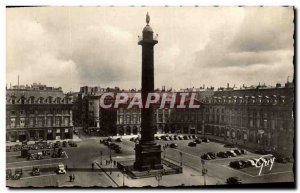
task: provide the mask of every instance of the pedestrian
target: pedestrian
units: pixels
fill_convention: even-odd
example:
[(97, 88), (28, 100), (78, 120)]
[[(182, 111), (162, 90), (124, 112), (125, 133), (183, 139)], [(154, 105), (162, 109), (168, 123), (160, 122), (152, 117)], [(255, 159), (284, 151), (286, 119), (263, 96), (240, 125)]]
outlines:
[(94, 161), (92, 164), (92, 170), (94, 170)]
[(72, 182), (72, 175), (70, 173), (69, 177), (69, 181)]
[(72, 176), (72, 180), (74, 183), (75, 179), (75, 174), (73, 174)]
[(65, 170), (66, 168), (66, 172), (68, 170), (68, 166), (66, 164)]

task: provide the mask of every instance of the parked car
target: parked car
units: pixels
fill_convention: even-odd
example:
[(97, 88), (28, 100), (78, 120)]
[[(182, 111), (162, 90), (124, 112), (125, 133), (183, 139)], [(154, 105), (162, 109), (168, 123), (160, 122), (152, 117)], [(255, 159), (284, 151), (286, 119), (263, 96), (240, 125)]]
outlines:
[(226, 151), (226, 152), (229, 158), (230, 157), (236, 157), (238, 155), (232, 150), (230, 151)]
[(230, 162), (229, 166), (236, 169), (240, 169), (244, 168), (244, 166), (242, 162), (240, 161), (233, 161), (231, 162)]
[(256, 161), (258, 160), (253, 159), (249, 159), (245, 161), (247, 161), (247, 164), (246, 165), (250, 167), (255, 167), (256, 165)]
[(197, 144), (201, 144), (202, 143), (201, 139), (198, 138), (193, 141), (197, 143)]
[(243, 154), (247, 154), (247, 151), (243, 149), (240, 149), (241, 153)]
[(203, 154), (202, 156), (201, 154), (201, 159), (207, 160), (211, 160), (212, 158), (208, 155), (210, 154)]
[(17, 180), (21, 178), (23, 174), (23, 170), (21, 168), (17, 168), (15, 171), (15, 175), (13, 177), (14, 180)]
[(118, 138), (114, 141), (118, 142), (122, 142), (122, 138)]
[(39, 167), (33, 167), (32, 171), (32, 175), (35, 176), (36, 176), (40, 175), (40, 171)]
[(158, 136), (155, 137), (156, 140), (160, 140), (161, 138)]
[(173, 136), (174, 140), (178, 140), (178, 136), (176, 135)]
[(209, 143), (211, 141), (207, 138), (203, 138), (202, 141), (202, 142)]
[(192, 139), (197, 139), (197, 136), (196, 135), (192, 135)]
[(122, 150), (120, 148), (116, 148), (118, 149), (115, 149), (115, 153), (122, 153)]
[(13, 177), (12, 172), (12, 170), (11, 169), (7, 169), (6, 172), (6, 180), (8, 180), (12, 178)]
[(192, 141), (193, 142), (189, 142), (188, 145), (188, 146), (192, 147), (196, 147), (197, 143)]
[(173, 144), (170, 144), (170, 148), (177, 148), (179, 146), (175, 143), (171, 143)]
[(183, 140), (183, 137), (182, 136), (178, 136), (178, 140)]
[(189, 139), (188, 136), (184, 135), (186, 136), (183, 136), (184, 141), (185, 140), (188, 140)]
[(229, 184), (242, 184), (242, 180), (240, 178), (236, 177), (229, 177), (231, 178), (227, 178), (226, 183)]
[(234, 151), (233, 149), (234, 153), (236, 153), (238, 155), (242, 155), (242, 153), (239, 149), (235, 149)]
[(59, 163), (57, 167), (57, 173), (60, 174), (66, 174), (66, 172), (64, 164), (60, 163)]
[(216, 154), (212, 152), (207, 152), (209, 153), (205, 153), (208, 154), (212, 159), (216, 159)]
[(225, 152), (220, 152), (216, 154), (218, 155), (217, 156), (221, 158), (228, 158), (228, 154)]
[(234, 144), (228, 143), (224, 145), (224, 147), (229, 148), (234, 148), (236, 146)]
[(42, 150), (42, 155), (45, 156), (51, 155), (51, 154), (50, 150), (44, 150), (43, 152)]

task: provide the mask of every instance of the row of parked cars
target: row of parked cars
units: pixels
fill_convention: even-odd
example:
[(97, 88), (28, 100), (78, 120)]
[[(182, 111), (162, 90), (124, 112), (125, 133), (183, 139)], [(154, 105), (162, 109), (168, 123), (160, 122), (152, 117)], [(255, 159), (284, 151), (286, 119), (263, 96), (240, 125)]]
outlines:
[(193, 139), (197, 139), (197, 136), (195, 135), (183, 135), (185, 136), (179, 135), (164, 135), (160, 136), (156, 136), (155, 139), (158, 140), (172, 141), (173, 140), (186, 140)]
[[(121, 148), (119, 145), (113, 142), (112, 138), (106, 138), (108, 139), (100, 140), (100, 143), (102, 143), (107, 146), (113, 150), (117, 153), (122, 153)], [(122, 140), (123, 139), (120, 138), (116, 139), (116, 142), (121, 142)]]
[(210, 160), (218, 158), (216, 157), (223, 158), (236, 157), (240, 155), (246, 154), (247, 152), (243, 149), (233, 149), (235, 150), (222, 151), (217, 153), (209, 152), (202, 155), (201, 154), (201, 158), (205, 160)]
[(55, 143), (51, 142), (43, 141), (38, 141), (33, 144), (31, 144), (23, 143), (22, 145), (18, 144), (17, 144), (13, 146), (6, 146), (6, 152), (19, 151), (24, 150), (22, 149), (36, 150), (45, 149), (49, 149), (63, 147), (77, 147), (77, 145), (74, 141), (70, 140), (69, 141), (65, 141), (61, 142), (62, 141), (56, 141)]
[[(7, 169), (6, 172), (6, 180), (19, 180), (23, 175), (23, 169), (21, 168), (17, 168), (16, 170), (15, 168), (15, 171), (14, 175), (11, 169)], [(57, 174), (66, 174), (66, 169), (64, 164), (60, 163), (57, 166), (56, 170)], [(32, 169), (31, 174), (33, 176), (39, 176), (41, 173), (40, 168), (38, 166), (34, 166)]]

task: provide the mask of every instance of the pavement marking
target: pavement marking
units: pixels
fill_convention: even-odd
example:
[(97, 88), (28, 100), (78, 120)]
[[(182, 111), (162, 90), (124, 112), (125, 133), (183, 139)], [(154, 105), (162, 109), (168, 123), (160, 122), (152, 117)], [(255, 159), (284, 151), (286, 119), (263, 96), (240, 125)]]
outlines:
[(278, 172), (263, 174), (255, 176), (253, 177), (258, 177), (270, 175), (273, 175), (287, 173), (291, 173), (294, 171), (286, 171), (282, 172)]
[(184, 154), (188, 154), (187, 155), (201, 159), (200, 156), (196, 156), (192, 154), (186, 152), (176, 149), (171, 149), (179, 152), (180, 152)]
[(56, 175), (58, 174), (48, 174), (46, 175), (41, 175), (35, 176), (23, 177), (20, 179), (28, 179), (42, 177), (44, 177)]
[(257, 177), (252, 175), (251, 175), (247, 173), (243, 172), (239, 170), (234, 169), (226, 165), (220, 165), (226, 168), (240, 173), (251, 177)]
[(6, 157), (15, 157), (20, 156), (20, 154), (17, 154), (13, 155), (6, 155)]
[(209, 162), (214, 162), (223, 160), (223, 161), (227, 160), (238, 159), (249, 159), (258, 157), (258, 155), (250, 155), (248, 156), (241, 156), (226, 158), (217, 158), (213, 160), (206, 160)]
[(13, 169), (24, 168), (28, 168), (37, 166), (41, 166), (52, 165), (56, 165), (59, 163), (52, 163), (50, 164), (43, 164), (35, 165), (25, 166), (19, 167), (5, 168), (8, 169)]
[(66, 152), (66, 157), (62, 158), (51, 158), (47, 159), (33, 160), (29, 160), (17, 162), (13, 162), (7, 163), (5, 164), (14, 164), (23, 163), (36, 161), (40, 161), (55, 160), (68, 159), (68, 156)]

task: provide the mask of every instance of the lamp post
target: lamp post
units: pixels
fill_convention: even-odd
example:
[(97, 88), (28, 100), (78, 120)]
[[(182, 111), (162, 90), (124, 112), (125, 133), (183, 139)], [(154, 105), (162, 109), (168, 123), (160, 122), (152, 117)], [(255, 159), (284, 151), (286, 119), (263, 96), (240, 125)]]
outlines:
[(158, 186), (160, 186), (159, 182), (162, 180), (162, 174), (160, 173), (155, 176), (155, 177), (158, 183)]
[(204, 166), (205, 166), (205, 162), (202, 158), (201, 160), (202, 166), (202, 174), (204, 178), (204, 187), (206, 184), (206, 175), (208, 171)]
[(102, 151), (100, 151), (100, 165), (102, 165), (102, 155), (103, 155)]
[(179, 152), (180, 156), (180, 166), (182, 166), (182, 152)]
[(166, 151), (166, 146), (163, 146), (163, 151), (164, 149), (163, 153), (164, 151), (164, 160), (166, 156), (166, 154), (165, 149)]
[(125, 185), (125, 174), (126, 170), (127, 169), (123, 168), (123, 188)]

